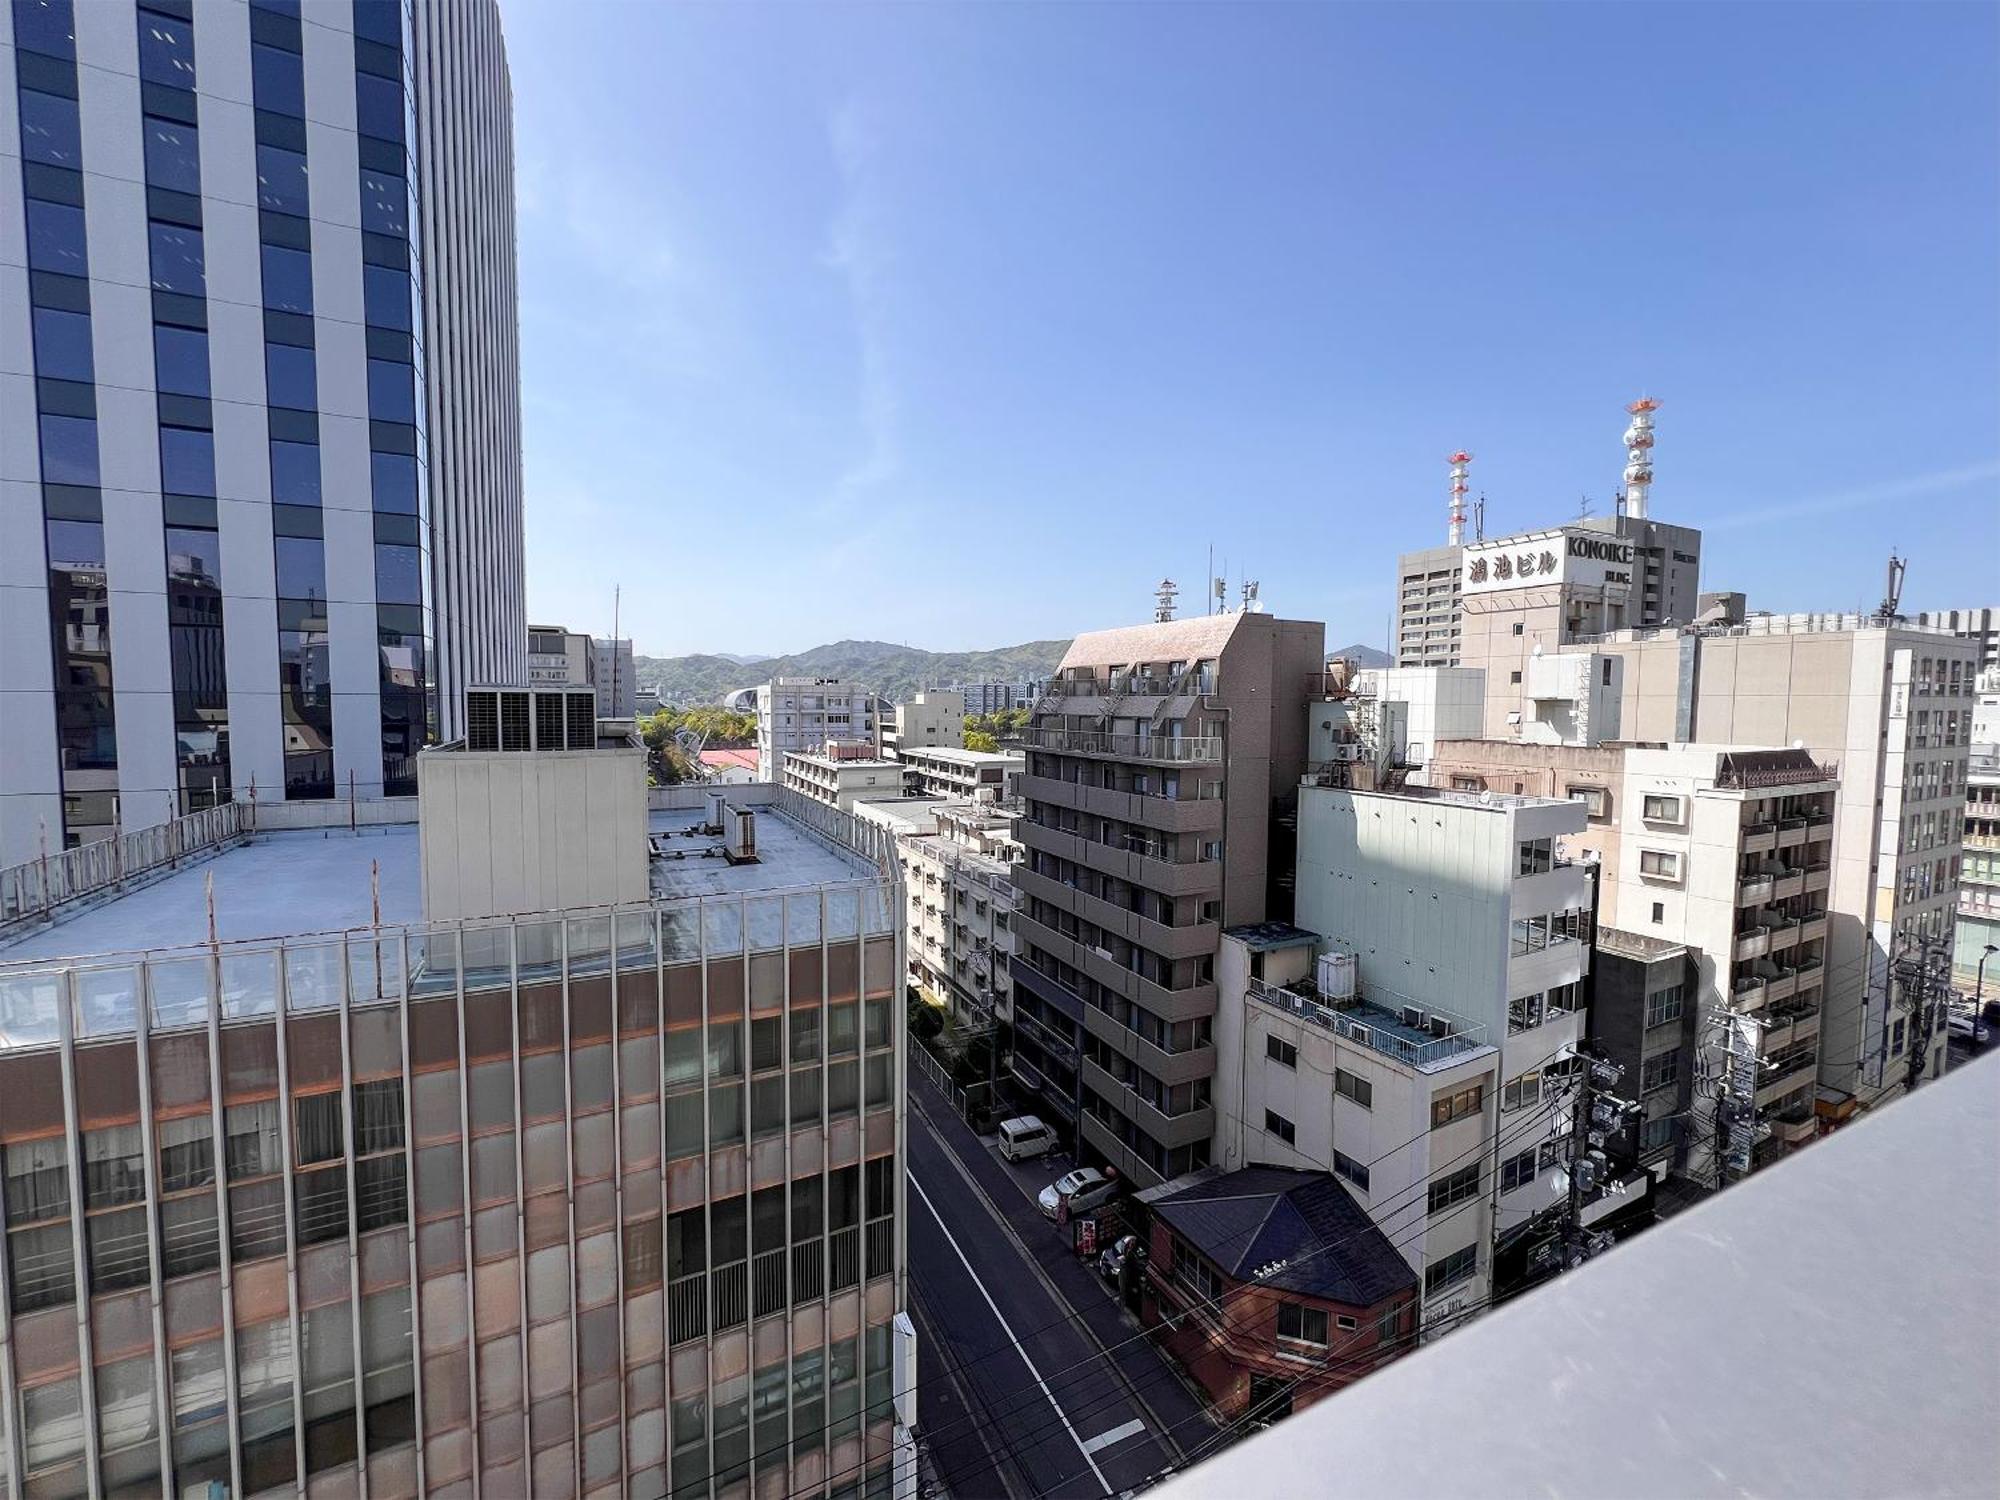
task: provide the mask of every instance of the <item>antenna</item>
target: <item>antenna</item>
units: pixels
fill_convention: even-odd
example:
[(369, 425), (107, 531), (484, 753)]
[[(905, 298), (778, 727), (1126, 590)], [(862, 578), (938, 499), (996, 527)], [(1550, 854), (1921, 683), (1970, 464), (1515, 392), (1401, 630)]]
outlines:
[(1169, 623), (1174, 619), (1178, 588), (1171, 579), (1163, 579), (1155, 588), (1156, 603), (1154, 623)]
[(1900, 618), (1900, 602), (1907, 562), (1892, 550), (1888, 561), (1886, 590), (1884, 599), (1878, 610), (1879, 615), (1892, 619)]
[(1632, 419), (1624, 435), (1628, 461), (1624, 471), (1626, 490), (1624, 513), (1629, 519), (1646, 520), (1649, 488), (1653, 478), (1651, 451), (1654, 444), (1652, 414), (1661, 404), (1651, 397), (1643, 397), (1627, 406)]
[(1482, 494), (1475, 503), (1474, 511), (1475, 531), (1475, 541), (1484, 541), (1484, 532), (1486, 501), (1486, 497)]
[(1465, 498), (1468, 491), (1467, 468), (1473, 457), (1469, 452), (1460, 450), (1450, 456), (1450, 498), (1448, 516), (1448, 545), (1462, 545), (1466, 517)]

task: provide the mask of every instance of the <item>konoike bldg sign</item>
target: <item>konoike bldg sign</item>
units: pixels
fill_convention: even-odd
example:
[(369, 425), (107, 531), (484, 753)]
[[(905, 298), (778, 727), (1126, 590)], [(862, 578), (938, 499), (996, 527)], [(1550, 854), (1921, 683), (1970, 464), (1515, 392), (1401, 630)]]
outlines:
[(1462, 593), (1484, 594), (1528, 587), (1563, 585), (1589, 589), (1606, 585), (1629, 586), (1632, 580), (1633, 545), (1619, 538), (1595, 531), (1563, 528), (1521, 534), (1466, 546), (1463, 556)]

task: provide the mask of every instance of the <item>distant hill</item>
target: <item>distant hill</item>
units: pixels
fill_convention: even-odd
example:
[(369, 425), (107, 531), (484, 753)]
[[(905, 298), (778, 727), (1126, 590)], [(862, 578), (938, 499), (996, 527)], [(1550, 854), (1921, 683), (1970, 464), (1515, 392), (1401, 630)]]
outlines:
[(864, 684), (888, 699), (899, 699), (922, 687), (965, 681), (1010, 681), (1051, 676), (1069, 642), (1039, 641), (985, 651), (938, 653), (877, 641), (844, 640), (787, 656), (748, 658), (711, 654), (663, 658), (636, 655), (634, 665), (638, 685), (656, 690), (665, 702), (718, 703), (728, 692), (784, 675), (837, 677)]
[(1328, 659), (1346, 658), (1354, 661), (1358, 669), (1384, 668), (1392, 665), (1392, 658), (1380, 649), (1358, 643), (1327, 652)]

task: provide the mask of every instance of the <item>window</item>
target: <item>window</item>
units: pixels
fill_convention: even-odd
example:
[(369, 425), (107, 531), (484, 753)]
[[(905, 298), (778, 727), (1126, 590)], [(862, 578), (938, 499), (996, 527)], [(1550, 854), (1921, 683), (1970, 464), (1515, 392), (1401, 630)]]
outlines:
[(1481, 1169), (1479, 1163), (1475, 1162), (1431, 1181), (1428, 1191), (1428, 1212), (1433, 1215), (1476, 1197), (1480, 1190)]
[(1541, 1070), (1537, 1068), (1525, 1071), (1504, 1083), (1501, 1107), (1503, 1112), (1513, 1111), (1539, 1103), (1542, 1092)]
[(211, 497), (216, 495), (213, 433), (204, 430), (162, 426), (160, 430), (161, 481), (163, 493)]
[(33, 310), (34, 352), (37, 373), (43, 377), (88, 382), (94, 381), (94, 362), (90, 319), (88, 314), (36, 306)]
[(1906, 1019), (1898, 1017), (1892, 1024), (1890, 1051), (1892, 1056), (1901, 1056), (1905, 1050), (1906, 1030)]
[(1648, 994), (1645, 999), (1644, 1023), (1647, 1028), (1663, 1025), (1680, 1018), (1684, 1011), (1684, 985), (1677, 984), (1672, 987)]
[(1524, 635), (1524, 621), (1515, 620), (1511, 626), (1511, 634), (1514, 636), (1520, 636)]
[(154, 289), (198, 297), (205, 295), (205, 263), (202, 230), (190, 227), (156, 222), (149, 224), (151, 255), (151, 284)]
[(210, 395), (207, 331), (167, 326), (155, 326), (154, 333), (157, 389), (163, 392), (206, 398)]
[(1642, 1127), (1640, 1137), (1640, 1150), (1647, 1153), (1673, 1145), (1677, 1132), (1677, 1122), (1672, 1115), (1646, 1121)]
[(1520, 670), (1514, 670), (1510, 672), (1509, 681), (1511, 685), (1517, 685), (1521, 683), (1522, 679), (1522, 674)]
[(313, 348), (271, 343), (266, 345), (267, 396), (269, 405), (289, 409), (311, 411), (317, 409), (316, 357)]
[(1477, 1270), (1477, 1245), (1466, 1246), (1430, 1264), (1425, 1271), (1425, 1294), (1429, 1296), (1474, 1275)]
[(1677, 852), (1641, 849), (1640, 858), (1641, 875), (1668, 880), (1678, 880), (1680, 872), (1680, 856)]
[(1204, 1301), (1214, 1301), (1220, 1297), (1224, 1289), (1220, 1275), (1189, 1246), (1183, 1241), (1176, 1239), (1172, 1243), (1172, 1258), (1171, 1275), (1178, 1284)]
[(368, 404), (369, 414), (372, 420), (409, 424), (416, 421), (413, 366), (389, 360), (372, 359), (367, 362)]
[(1678, 796), (1653, 795), (1649, 794), (1643, 797), (1642, 816), (1647, 821), (1672, 823), (1677, 824), (1682, 821), (1681, 800)]
[(312, 314), (313, 305), (311, 257), (308, 252), (266, 244), (260, 247), (263, 289), (263, 304), (266, 308), (303, 314)]
[(1671, 1087), (1679, 1083), (1681, 1055), (1676, 1051), (1659, 1054), (1645, 1059), (1641, 1071), (1641, 1091), (1647, 1093)]
[(1354, 1184), (1365, 1192), (1369, 1187), (1369, 1167), (1335, 1149), (1333, 1153), (1333, 1169), (1336, 1174)]
[(83, 209), (79, 207), (30, 198), (26, 203), (30, 269), (81, 277), (88, 274)]
[(1608, 789), (1589, 785), (1571, 785), (1566, 788), (1566, 795), (1571, 800), (1582, 802), (1586, 806), (1587, 814), (1591, 819), (1602, 819), (1608, 815)]
[(1484, 782), (1482, 777), (1471, 775), (1456, 775), (1451, 775), (1450, 782), (1451, 789), (1461, 791), (1478, 791), (1484, 789)]
[(1295, 1069), (1297, 1064), (1297, 1050), (1295, 1046), (1273, 1035), (1267, 1035), (1267, 1057), (1285, 1067)]
[(1546, 872), (1553, 867), (1553, 841), (1547, 838), (1522, 842), (1519, 846), (1518, 875), (1527, 876)]
[(1292, 1121), (1267, 1108), (1264, 1115), (1264, 1127), (1267, 1133), (1275, 1136), (1287, 1144), (1294, 1144), (1296, 1135), (1295, 1127)]
[(1664, 903), (1654, 901), (1651, 905), (1651, 921), (1655, 924), (1663, 923), (1664, 917)]
[(1454, 1092), (1433, 1096), (1431, 1112), (1431, 1129), (1436, 1130), (1457, 1120), (1479, 1116), (1482, 1110), (1484, 1087), (1482, 1082)]
[(302, 217), (309, 213), (308, 168), (306, 154), (269, 144), (257, 144), (256, 163), (258, 179), (258, 203), (260, 208)]
[(147, 116), (144, 120), (144, 152), (146, 181), (149, 186), (192, 195), (200, 194), (198, 134), (194, 125)]
[(1324, 1347), (1328, 1341), (1328, 1315), (1325, 1310), (1282, 1301), (1277, 1309), (1277, 1334), (1279, 1338)]
[(273, 439), (270, 444), (272, 500), (277, 504), (319, 506), (322, 500), (320, 454), (318, 444), (292, 442)]
[(300, 54), (261, 43), (253, 43), (252, 50), (253, 96), (257, 108), (302, 118), (304, 114), (303, 60)]
[(1514, 1191), (1531, 1183), (1537, 1175), (1536, 1167), (1537, 1149), (1532, 1147), (1502, 1162), (1502, 1175), (1501, 1189), (1503, 1193)]
[(1334, 1082), (1335, 1093), (1356, 1103), (1365, 1109), (1372, 1109), (1372, 1083), (1344, 1069), (1336, 1068)]

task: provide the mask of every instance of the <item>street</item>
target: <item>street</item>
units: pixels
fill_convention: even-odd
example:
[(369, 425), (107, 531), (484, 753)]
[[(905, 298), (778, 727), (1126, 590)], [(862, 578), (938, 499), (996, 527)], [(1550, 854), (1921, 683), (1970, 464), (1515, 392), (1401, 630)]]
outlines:
[(1105, 1356), (1103, 1349), (1133, 1339), (1136, 1329), (1014, 1183), (1007, 1169), (926, 1083), (912, 1079), (909, 1123), (909, 1273), (920, 1338), (918, 1394), (920, 1437), (949, 1494), (962, 1497), (1094, 1497), (1117, 1493), (1158, 1473), (1178, 1457), (1172, 1438), (1190, 1447), (1211, 1429), (1170, 1363), (1142, 1339)]

